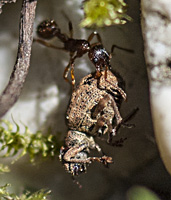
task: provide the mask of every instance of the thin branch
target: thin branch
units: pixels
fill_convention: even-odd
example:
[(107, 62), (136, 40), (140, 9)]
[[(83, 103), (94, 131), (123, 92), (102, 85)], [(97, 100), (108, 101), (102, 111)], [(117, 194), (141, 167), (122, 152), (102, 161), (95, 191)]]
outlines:
[(19, 41), (17, 57), (15, 65), (8, 84), (4, 91), (3, 92), (0, 97), (0, 118), (11, 108), (18, 99), (19, 97), (29, 69), (30, 64), (31, 48), (32, 43), (33, 39), (33, 26), (35, 15), (35, 11), (37, 3), (37, 0), (23, 0), (22, 9), (21, 8), (20, 26)]
[(1, 0), (1, 3), (5, 4), (6, 3), (15, 3), (17, 1), (15, 0)]

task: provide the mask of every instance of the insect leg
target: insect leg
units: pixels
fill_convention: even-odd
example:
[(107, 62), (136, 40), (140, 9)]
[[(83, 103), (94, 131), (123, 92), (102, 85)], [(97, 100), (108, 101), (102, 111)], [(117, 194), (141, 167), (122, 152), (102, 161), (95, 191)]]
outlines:
[(63, 157), (66, 162), (79, 163), (91, 163), (91, 162), (90, 158), (81, 159), (77, 158), (74, 157), (78, 154), (78, 153), (82, 151), (89, 146), (88, 145), (88, 144), (83, 143), (83, 144), (76, 145), (72, 147), (69, 149), (68, 150), (65, 154), (64, 157)]
[(67, 14), (63, 11), (62, 12), (62, 13), (68, 22), (69, 34), (70, 38), (73, 38), (73, 28), (72, 23), (69, 18)]
[(72, 61), (71, 66), (71, 82), (73, 90), (74, 92), (75, 89), (75, 81), (74, 68), (74, 63), (73, 62), (75, 61)]
[(58, 47), (45, 41), (41, 39), (35, 39), (34, 37), (33, 42), (37, 42), (40, 43), (40, 44), (50, 48), (61, 50), (67, 51), (62, 47)]
[[(63, 75), (63, 79), (64, 77), (65, 81), (69, 82), (71, 85), (72, 83), (73, 89), (75, 87), (75, 83), (74, 68), (74, 61), (76, 57), (75, 55), (73, 58), (73, 52), (70, 52), (70, 59), (68, 64), (65, 69)], [(69, 81), (68, 76), (69, 71), (71, 68), (71, 76), (72, 82)]]
[(108, 90), (112, 92), (113, 94), (113, 90), (117, 90), (121, 95), (124, 100), (126, 100), (126, 94), (122, 88), (121, 88), (116, 84), (114, 84), (107, 80), (104, 80), (109, 83), (109, 86), (105, 88)]
[(68, 78), (68, 74), (71, 66), (70, 64), (70, 60), (67, 66), (66, 65), (63, 75), (63, 77), (65, 80), (66, 81), (70, 83), (71, 83)]
[(68, 23), (69, 30), (69, 34), (70, 38), (73, 38), (73, 29), (72, 22), (70, 20)]
[(95, 35), (96, 37), (98, 41), (98, 42), (102, 43), (102, 40), (100, 34), (99, 36), (99, 32), (98, 34), (96, 31), (92, 32), (88, 38), (88, 42), (90, 42), (94, 37)]
[(105, 69), (105, 82), (107, 80), (107, 76), (108, 66), (106, 64)]
[(111, 58), (115, 48), (125, 51), (130, 53), (134, 53), (134, 50), (121, 47), (116, 45), (112, 45), (111, 49), (110, 58)]
[(76, 163), (91, 163), (93, 161), (97, 161), (105, 164), (110, 163), (112, 163), (112, 158), (110, 157), (105, 156), (105, 155), (101, 157), (90, 157), (83, 159), (75, 158), (75, 157), (78, 153), (82, 151), (89, 146), (87, 145), (89, 144), (82, 144), (78, 146), (75, 146), (71, 148), (66, 152), (64, 156), (64, 160), (67, 162)]

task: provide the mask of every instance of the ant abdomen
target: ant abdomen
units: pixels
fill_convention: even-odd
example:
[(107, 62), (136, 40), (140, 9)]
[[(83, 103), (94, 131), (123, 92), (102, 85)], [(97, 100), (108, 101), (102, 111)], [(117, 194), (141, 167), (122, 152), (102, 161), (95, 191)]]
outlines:
[(67, 35), (63, 34), (62, 34), (60, 29), (55, 21), (56, 20), (51, 19), (49, 20), (45, 20), (39, 24), (38, 29), (37, 27), (37, 32), (38, 36), (44, 39), (48, 39), (47, 40), (54, 38), (52, 37), (58, 37), (62, 42), (66, 42), (68, 39)]
[(59, 31), (59, 30), (58, 26), (54, 20), (43, 20), (45, 21), (41, 22), (37, 28), (37, 32), (38, 36), (44, 39), (51, 39), (57, 34), (55, 33)]

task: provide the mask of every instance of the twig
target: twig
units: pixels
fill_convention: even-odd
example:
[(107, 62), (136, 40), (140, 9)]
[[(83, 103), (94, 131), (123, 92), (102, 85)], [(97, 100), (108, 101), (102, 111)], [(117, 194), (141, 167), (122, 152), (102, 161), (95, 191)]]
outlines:
[(3, 92), (0, 97), (0, 118), (11, 108), (18, 99), (19, 97), (29, 69), (31, 52), (31, 47), (33, 39), (33, 25), (35, 16), (35, 12), (37, 1), (38, 0), (23, 0), (22, 9), (21, 8), (20, 26), (19, 41), (17, 57), (15, 65), (8, 84)]
[(15, 0), (1, 0), (1, 3), (5, 4), (6, 3), (15, 3), (17, 1)]

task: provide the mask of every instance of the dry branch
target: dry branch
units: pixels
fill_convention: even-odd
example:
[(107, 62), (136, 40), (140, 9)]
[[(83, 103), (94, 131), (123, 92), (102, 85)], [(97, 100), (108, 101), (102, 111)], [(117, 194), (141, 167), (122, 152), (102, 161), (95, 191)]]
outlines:
[(19, 97), (28, 72), (30, 63), (31, 49), (33, 38), (33, 26), (35, 15), (37, 0), (23, 0), (22, 8), (21, 11), (20, 24), (19, 41), (17, 57), (15, 65), (8, 84), (3, 92), (0, 97), (0, 118), (9, 110), (18, 99)]

